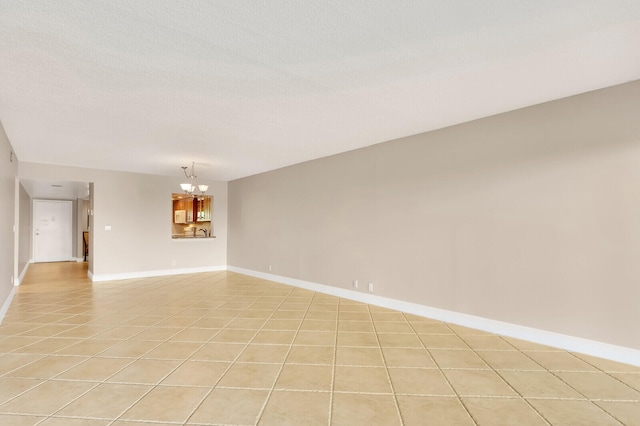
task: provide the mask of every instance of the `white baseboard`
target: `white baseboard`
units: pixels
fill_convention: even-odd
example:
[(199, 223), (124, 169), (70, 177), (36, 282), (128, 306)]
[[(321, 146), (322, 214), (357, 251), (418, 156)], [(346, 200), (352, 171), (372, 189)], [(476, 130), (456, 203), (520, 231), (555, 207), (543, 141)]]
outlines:
[(110, 281), (127, 279), (146, 278), (162, 276), (188, 274), (206, 272), (222, 271), (227, 270), (227, 265), (219, 265), (216, 266), (175, 269), (163, 270), (143, 271), (127, 273), (109, 274), (95, 275), (88, 271), (88, 276), (93, 282)]
[(0, 324), (1, 324), (9, 308), (15, 294), (15, 287), (12, 287), (7, 297), (0, 308)]
[(27, 262), (23, 269), (20, 273), (17, 280), (15, 280), (14, 284), (15, 286), (19, 286), (21, 282), (22, 282), (31, 263), (33, 263), (33, 259), (30, 259), (29, 262)]
[(387, 308), (484, 331), (584, 354), (637, 366), (640, 366), (640, 350), (610, 344), (606, 343), (529, 327), (456, 312), (418, 304), (326, 285), (252, 270), (229, 266), (228, 270), (234, 272), (318, 292)]

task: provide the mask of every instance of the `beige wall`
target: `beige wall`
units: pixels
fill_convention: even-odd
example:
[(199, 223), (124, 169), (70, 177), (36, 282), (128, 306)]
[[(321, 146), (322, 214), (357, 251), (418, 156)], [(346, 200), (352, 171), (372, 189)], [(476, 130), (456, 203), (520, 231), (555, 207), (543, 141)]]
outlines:
[(15, 155), (11, 158), (13, 149), (8, 139), (1, 122), (0, 125), (0, 309), (9, 296), (13, 288), (12, 278), (15, 274), (14, 237), (14, 233), (16, 202), (16, 180), (18, 168), (18, 161)]
[[(19, 171), (20, 178), (31, 179), (50, 179), (92, 182), (92, 196), (91, 207), (95, 213), (92, 218), (91, 267), (94, 278), (113, 277), (130, 274), (149, 275), (165, 271), (177, 271), (196, 268), (224, 267), (226, 263), (227, 229), (227, 182), (205, 182), (210, 185), (209, 193), (214, 196), (214, 223), (216, 239), (188, 241), (171, 241), (172, 204), (170, 195), (179, 188), (180, 178), (179, 168), (175, 177), (170, 177), (89, 169), (22, 162)], [(106, 232), (105, 225), (110, 225), (112, 230)]]
[(640, 81), (626, 84), (374, 146), (230, 182), (229, 187), (229, 265), (242, 268), (274, 274), (349, 289), (354, 278), (363, 283), (372, 282), (377, 295), (589, 339), (640, 349), (640, 308), (640, 260), (640, 119)]
[(31, 212), (32, 200), (24, 187), (20, 184), (19, 191), (19, 227), (18, 272), (21, 275), (29, 263), (31, 259), (32, 236), (31, 232), (32, 218)]

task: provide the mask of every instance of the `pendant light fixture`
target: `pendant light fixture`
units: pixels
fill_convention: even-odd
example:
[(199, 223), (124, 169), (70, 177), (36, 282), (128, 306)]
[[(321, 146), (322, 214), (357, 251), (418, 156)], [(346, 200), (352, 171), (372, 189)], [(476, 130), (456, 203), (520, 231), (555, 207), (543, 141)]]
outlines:
[(208, 189), (208, 185), (197, 184), (197, 177), (195, 174), (195, 162), (192, 162), (192, 164), (190, 172), (187, 172), (188, 166), (182, 166), (183, 171), (185, 175), (189, 180), (189, 182), (180, 184), (181, 188), (186, 194), (191, 195), (195, 192), (196, 188), (200, 191), (201, 195), (205, 194)]

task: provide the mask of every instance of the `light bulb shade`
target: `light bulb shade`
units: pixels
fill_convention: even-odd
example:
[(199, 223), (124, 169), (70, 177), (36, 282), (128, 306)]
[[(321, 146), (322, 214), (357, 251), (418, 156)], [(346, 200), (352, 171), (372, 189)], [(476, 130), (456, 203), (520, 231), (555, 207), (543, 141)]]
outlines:
[(183, 188), (181, 189), (188, 193), (192, 193), (194, 189), (194, 187), (189, 183), (184, 183), (180, 184), (181, 188)]
[(198, 185), (198, 189), (204, 194), (208, 189), (209, 186), (208, 185), (204, 185), (200, 184), (202, 185)]

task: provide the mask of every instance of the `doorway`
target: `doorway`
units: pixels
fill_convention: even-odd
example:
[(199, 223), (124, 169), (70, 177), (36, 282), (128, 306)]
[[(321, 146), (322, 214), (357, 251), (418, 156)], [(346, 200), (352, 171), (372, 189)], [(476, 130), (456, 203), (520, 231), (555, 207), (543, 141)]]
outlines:
[(73, 220), (72, 205), (72, 201), (60, 200), (34, 200), (33, 211), (33, 224), (34, 228), (33, 243), (34, 262), (44, 262), (67, 261), (72, 260), (73, 256), (72, 249), (73, 230), (72, 226)]

